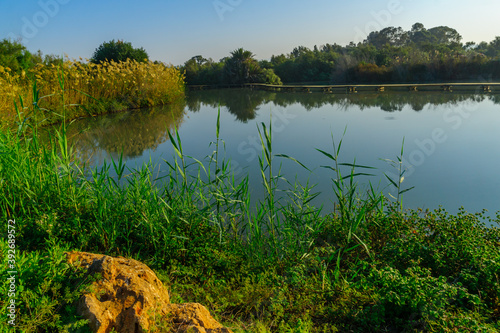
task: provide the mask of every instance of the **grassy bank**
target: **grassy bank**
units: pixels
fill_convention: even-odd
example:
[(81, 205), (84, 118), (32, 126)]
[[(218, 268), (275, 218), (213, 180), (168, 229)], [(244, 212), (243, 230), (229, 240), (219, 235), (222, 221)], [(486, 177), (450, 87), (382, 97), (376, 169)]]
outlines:
[[(251, 205), (247, 178), (234, 179), (230, 161), (225, 158), (218, 120), (214, 127), (214, 153), (203, 161), (194, 160), (182, 149), (182, 140), (174, 128), (169, 137), (176, 155), (167, 161), (129, 171), (120, 158), (97, 169), (87, 169), (67, 144), (65, 123), (50, 144), (39, 142), (37, 128), (25, 122), (15, 133), (3, 131), (0, 136), (0, 212), (3, 223), (1, 248), (3, 265), (7, 265), (7, 220), (16, 219), (15, 243), (17, 247), (18, 329), (24, 332), (72, 332), (86, 325), (75, 316), (72, 303), (87, 285), (84, 275), (65, 264), (63, 251), (73, 249), (136, 258), (151, 266), (171, 289), (172, 302), (196, 301), (206, 305), (216, 317), (237, 332), (456, 332), (497, 332), (500, 328), (500, 229), (485, 226), (481, 214), (410, 211), (402, 211), (400, 199), (405, 190), (399, 179), (392, 179), (397, 199), (391, 203), (374, 189), (366, 193), (357, 189), (356, 176), (370, 172), (370, 168), (342, 162), (342, 142), (336, 138), (330, 151), (320, 151), (332, 173), (334, 191), (338, 205), (334, 213), (323, 212), (309, 204), (316, 195), (312, 186), (287, 181), (277, 163), (282, 159), (294, 160), (272, 151), (272, 129), (263, 124), (258, 128), (263, 150), (259, 160), (266, 198), (255, 206)], [(0, 285), (2, 295), (8, 294), (7, 272), (3, 270)], [(160, 179), (151, 170), (159, 167), (166, 171)], [(7, 299), (1, 298), (2, 313), (6, 313)], [(7, 321), (1, 321), (0, 328), (7, 330)]]
[(8, 68), (0, 67), (0, 124), (12, 124), (16, 118), (16, 103), (18, 109), (32, 105), (35, 100), (41, 104), (36, 113), (23, 115), (24, 118), (29, 118), (32, 123), (38, 123), (48, 124), (62, 121), (63, 108), (67, 120), (79, 117), (117, 111), (126, 109), (168, 104), (184, 96), (184, 81), (183, 76), (176, 68), (159, 63), (148, 62), (142, 63), (129, 60), (123, 62), (105, 62), (100, 64), (86, 63), (75, 61), (65, 61), (58, 65), (49, 65), (39, 64), (27, 71), (23, 71), (19, 74), (13, 72)]

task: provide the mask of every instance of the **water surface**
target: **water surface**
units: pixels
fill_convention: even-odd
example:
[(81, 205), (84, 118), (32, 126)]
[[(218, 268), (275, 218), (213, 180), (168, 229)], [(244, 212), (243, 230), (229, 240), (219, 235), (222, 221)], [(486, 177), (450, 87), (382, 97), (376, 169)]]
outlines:
[(291, 161), (275, 158), (276, 166), (282, 162), (282, 172), (291, 183), (297, 178), (300, 182), (317, 184), (314, 190), (322, 193), (314, 204), (324, 205), (326, 210), (332, 208), (331, 171), (320, 167), (331, 162), (315, 149), (332, 152), (332, 136), (337, 143), (345, 132), (340, 157), (343, 162), (356, 163), (376, 167), (375, 176), (369, 178), (373, 185), (386, 193), (394, 194), (384, 176), (386, 172), (396, 177), (395, 172), (384, 159), (397, 160), (404, 139), (404, 166), (406, 170), (403, 188), (416, 187), (404, 195), (405, 207), (434, 209), (440, 206), (454, 213), (462, 206), (471, 213), (486, 209), (493, 213), (500, 210), (500, 176), (498, 172), (500, 161), (500, 95), (488, 94), (466, 94), (435, 92), (349, 94), (294, 93), (256, 91), (245, 89), (190, 91), (184, 104), (167, 107), (139, 110), (79, 120), (72, 125), (71, 131), (76, 147), (83, 158), (89, 158), (96, 167), (112, 157), (118, 158), (122, 151), (128, 167), (133, 168), (150, 161), (162, 163), (163, 159), (172, 160), (173, 151), (166, 131), (178, 127), (185, 153), (198, 159), (210, 154), (214, 148), (209, 145), (215, 138), (217, 111), (220, 103), (221, 117), (221, 138), (225, 143), (226, 156), (233, 161), (234, 170), (238, 176), (249, 174), (253, 194), (258, 198), (263, 194), (258, 166), (260, 144), (257, 128), (262, 122), (273, 127), (273, 153), (291, 155), (313, 170), (312, 174)]

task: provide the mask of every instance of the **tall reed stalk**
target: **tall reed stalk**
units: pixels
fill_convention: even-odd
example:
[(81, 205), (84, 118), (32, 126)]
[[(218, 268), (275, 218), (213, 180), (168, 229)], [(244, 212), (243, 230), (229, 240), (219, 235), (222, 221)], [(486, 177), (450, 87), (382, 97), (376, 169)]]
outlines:
[[(336, 253), (331, 255), (327, 260), (331, 261), (336, 257), (334, 276), (335, 281), (339, 281), (340, 275), (342, 257), (349, 252), (360, 246), (365, 250), (368, 256), (372, 255), (366, 242), (359, 237), (357, 231), (366, 220), (368, 214), (374, 210), (379, 210), (383, 199), (382, 195), (374, 192), (373, 187), (370, 187), (370, 191), (368, 197), (362, 197), (359, 192), (356, 178), (360, 176), (373, 176), (373, 174), (364, 172), (356, 172), (356, 168), (370, 170), (374, 167), (357, 164), (355, 159), (353, 163), (339, 163), (339, 157), (346, 130), (345, 130), (337, 146), (332, 133), (332, 142), (333, 154), (324, 151), (320, 149), (315, 149), (328, 158), (333, 165), (321, 166), (334, 172), (335, 178), (332, 179), (333, 183), (333, 189), (336, 199), (336, 213), (345, 231), (345, 240), (341, 246), (337, 249)], [(349, 174), (345, 176), (342, 174), (341, 167), (348, 167)]]
[(408, 169), (403, 167), (404, 143), (404, 139), (403, 137), (400, 154), (401, 155), (397, 156), (397, 161), (389, 159), (384, 159), (384, 161), (388, 162), (393, 168), (397, 170), (398, 174), (395, 176), (389, 176), (386, 172), (385, 176), (386, 178), (394, 188), (396, 191), (396, 196), (389, 193), (389, 196), (395, 200), (395, 203), (398, 207), (399, 211), (402, 211), (403, 209), (402, 195), (407, 192), (413, 189), (414, 186), (404, 189), (402, 188), (402, 184), (405, 178), (404, 175)]

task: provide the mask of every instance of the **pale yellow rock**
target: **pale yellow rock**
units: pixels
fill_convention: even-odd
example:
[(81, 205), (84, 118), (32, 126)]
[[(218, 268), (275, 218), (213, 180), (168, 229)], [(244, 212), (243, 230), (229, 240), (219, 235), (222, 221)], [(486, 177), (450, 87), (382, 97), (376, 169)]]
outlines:
[(122, 258), (116, 258), (104, 255), (81, 252), (68, 252), (67, 259), (70, 264), (86, 267), (91, 275), (100, 274), (101, 279), (93, 283), (90, 293), (83, 295), (80, 299), (77, 306), (77, 313), (89, 321), (90, 329), (96, 333), (109, 333), (113, 329), (119, 333), (166, 332), (195, 332), (218, 333), (231, 333), (229, 329), (225, 328), (214, 319), (205, 307), (198, 303), (170, 304), (168, 291), (150, 268), (137, 260)]

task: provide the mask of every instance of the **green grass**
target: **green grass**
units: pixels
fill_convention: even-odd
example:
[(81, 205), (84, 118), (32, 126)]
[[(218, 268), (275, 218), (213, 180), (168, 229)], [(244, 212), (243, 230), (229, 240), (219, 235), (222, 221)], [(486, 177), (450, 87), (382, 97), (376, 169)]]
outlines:
[[(337, 204), (335, 212), (328, 213), (310, 204), (317, 195), (312, 185), (288, 182), (275, 160), (286, 159), (302, 164), (291, 157), (273, 153), (271, 128), (262, 123), (258, 129), (262, 147), (260, 166), (266, 197), (255, 205), (251, 204), (247, 177), (235, 178), (224, 152), (224, 141), (219, 137), (220, 120), (214, 124), (214, 153), (201, 161), (189, 157), (176, 130), (168, 133), (175, 154), (171, 159), (129, 170), (120, 159), (91, 170), (78, 160), (66, 139), (65, 123), (49, 143), (38, 141), (38, 128), (20, 119), (16, 132), (3, 130), (0, 136), (0, 212), (2, 221), (16, 219), (16, 235), (19, 290), (18, 301), (19, 330), (23, 332), (73, 332), (83, 324), (75, 315), (72, 304), (87, 284), (80, 272), (73, 272), (63, 259), (63, 251), (71, 249), (131, 257), (149, 264), (170, 288), (173, 302), (199, 302), (207, 306), (217, 319), (238, 332), (456, 332), (495, 332), (500, 330), (500, 229), (485, 226), (483, 215), (461, 211), (455, 216), (440, 210), (430, 212), (401, 210), (402, 179), (404, 171), (396, 161), (400, 179), (393, 180), (396, 201), (391, 202), (371, 188), (367, 194), (358, 190), (356, 177), (369, 174), (371, 167), (341, 161), (341, 141), (332, 136), (332, 151), (320, 151), (333, 174), (332, 182)], [(7, 261), (7, 226), (3, 223), (2, 261)], [(8, 287), (4, 271), (0, 284), (1, 293), (6, 296)], [(168, 172), (159, 179), (151, 170), (167, 167)], [(5, 312), (8, 300), (1, 298), (0, 306)], [(498, 225), (500, 218), (498, 214), (490, 223)], [(0, 328), (5, 331), (8, 323), (1, 321)]]

